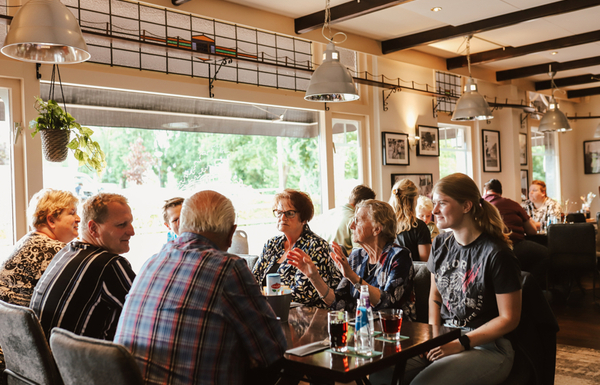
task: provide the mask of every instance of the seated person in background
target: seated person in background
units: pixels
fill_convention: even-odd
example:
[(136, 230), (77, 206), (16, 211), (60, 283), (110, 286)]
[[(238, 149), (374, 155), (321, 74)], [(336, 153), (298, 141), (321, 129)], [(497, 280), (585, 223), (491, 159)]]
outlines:
[(286, 189), (275, 196), (273, 212), (277, 220), (277, 227), (283, 234), (267, 241), (259, 258), (253, 268), (253, 273), (259, 285), (264, 286), (267, 273), (279, 273), (283, 285), (289, 286), (292, 292), (292, 300), (310, 306), (326, 307), (319, 294), (306, 276), (298, 269), (287, 261), (287, 256), (293, 249), (312, 260), (317, 267), (321, 276), (329, 287), (336, 287), (341, 279), (341, 275), (329, 256), (329, 244), (323, 239), (311, 231), (307, 223), (312, 219), (314, 212), (314, 207), (310, 198), (306, 193), (290, 189)]
[(345, 257), (340, 246), (334, 242), (331, 257), (344, 277), (336, 289), (332, 290), (322, 278), (311, 259), (300, 253), (292, 251), (288, 255), (289, 263), (295, 266), (308, 277), (325, 303), (333, 309), (344, 309), (350, 312), (355, 311), (361, 285), (369, 285), (370, 303), (374, 309), (393, 308), (403, 309), (404, 315), (410, 319), (414, 319), (414, 301), (413, 286), (414, 270), (412, 260), (407, 249), (394, 243), (395, 237), (396, 218), (391, 206), (384, 202), (373, 200), (366, 200), (357, 205), (357, 213), (351, 227), (353, 231), (353, 240), (363, 248), (353, 250), (349, 258)]
[[(167, 244), (144, 264), (131, 289), (120, 318), (115, 341), (129, 348), (137, 361), (146, 384), (242, 384), (248, 381), (248, 370), (252, 365), (266, 368), (280, 359), (286, 349), (286, 340), (280, 324), (243, 259), (225, 251), (230, 247), (235, 228), (235, 210), (230, 200), (215, 191), (201, 191), (185, 200), (181, 214), (181, 235), (176, 241)], [(264, 373), (260, 377), (265, 384)]]
[(511, 371), (515, 353), (510, 342), (504, 336), (516, 328), (520, 320), (521, 308), (521, 276), (517, 261), (510, 248), (511, 243), (504, 231), (505, 227), (497, 209), (481, 197), (477, 185), (465, 174), (456, 173), (442, 178), (433, 189), (434, 212), (436, 222), (441, 229), (452, 229), (435, 237), (431, 255), (427, 265), (432, 274), (432, 281), (429, 305), (429, 323), (433, 325), (447, 324), (464, 329), (460, 338), (430, 350), (422, 357), (408, 359), (403, 383), (414, 385), (435, 384), (457, 385), (464, 384), (498, 384), (505, 380)]
[(397, 219), (396, 240), (398, 244), (407, 248), (410, 250), (413, 261), (427, 261), (431, 248), (431, 234), (425, 222), (417, 218), (415, 210), (418, 196), (418, 190), (415, 184), (409, 179), (402, 179), (394, 184), (389, 202), (394, 210)]
[(433, 219), (432, 210), (433, 212), (433, 203), (429, 197), (425, 196), (419, 196), (417, 202), (416, 210), (416, 214), (417, 218), (423, 221), (427, 226), (430, 232), (432, 241), (440, 233)]
[(87, 199), (82, 206), (82, 218), (81, 241), (71, 242), (55, 256), (35, 287), (30, 306), (39, 318), (42, 328), (49, 339), (52, 327), (60, 327), (80, 335), (112, 341), (125, 298), (135, 277), (128, 260), (118, 254), (129, 252), (129, 240), (135, 233), (132, 224), (133, 218), (126, 198), (118, 194), (100, 193)]
[(536, 279), (540, 287), (544, 288), (546, 281), (546, 275), (549, 263), (549, 253), (547, 247), (525, 239), (525, 234), (530, 235), (534, 235), (537, 233), (534, 222), (525, 211), (518, 203), (507, 198), (502, 197), (502, 186), (500, 181), (496, 179), (492, 179), (484, 184), (484, 199), (494, 205), (498, 210), (504, 223), (510, 232), (509, 237), (513, 244), (513, 251), (520, 263), (521, 270), (530, 272)]
[(171, 241), (175, 239), (179, 236), (179, 221), (181, 209), (184, 198), (180, 197), (177, 197), (166, 200), (164, 206), (163, 204), (162, 212), (165, 226), (169, 229), (167, 242)]
[(533, 180), (529, 189), (529, 200), (522, 203), (522, 206), (533, 220), (537, 230), (541, 229), (543, 223), (545, 224), (551, 216), (558, 218), (560, 220), (562, 211), (559, 203), (550, 198), (546, 194), (546, 186), (545, 182), (538, 180)]
[(368, 199), (375, 199), (376, 194), (372, 189), (364, 185), (357, 185), (351, 192), (348, 203), (340, 207), (336, 207), (321, 216), (320, 220), (323, 221), (324, 228), (322, 233), (320, 234), (328, 243), (335, 242), (340, 245), (347, 255), (351, 253), (353, 248), (360, 247), (356, 244), (353, 244), (350, 226), (355, 214), (355, 208), (358, 203)]

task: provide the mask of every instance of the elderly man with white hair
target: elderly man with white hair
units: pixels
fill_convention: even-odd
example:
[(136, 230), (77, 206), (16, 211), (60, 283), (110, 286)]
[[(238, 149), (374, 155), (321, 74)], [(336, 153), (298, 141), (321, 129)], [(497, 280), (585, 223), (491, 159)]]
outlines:
[[(165, 245), (160, 252), (149, 259), (142, 268), (131, 289), (118, 325), (115, 341), (130, 349), (137, 361), (146, 384), (240, 384), (250, 381), (250, 368), (267, 368), (263, 373), (277, 373), (273, 368), (286, 350), (286, 341), (280, 324), (259, 288), (245, 261), (237, 256), (224, 252), (229, 248), (236, 227), (234, 207), (229, 199), (214, 191), (200, 191), (184, 201), (180, 218), (180, 235), (176, 240)], [(266, 382), (266, 376), (260, 376), (261, 381)]]

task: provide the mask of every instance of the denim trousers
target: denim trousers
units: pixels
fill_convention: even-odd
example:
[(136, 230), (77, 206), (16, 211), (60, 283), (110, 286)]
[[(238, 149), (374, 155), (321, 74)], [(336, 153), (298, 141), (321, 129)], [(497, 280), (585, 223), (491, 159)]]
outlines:
[(509, 340), (502, 337), (493, 342), (475, 347), (468, 351), (465, 351), (445, 357), (432, 363), (421, 357), (413, 357), (407, 361), (403, 384), (420, 385), (433, 385), (437, 384), (452, 385), (492, 385), (501, 383), (507, 378), (512, 368), (514, 357), (514, 351)]

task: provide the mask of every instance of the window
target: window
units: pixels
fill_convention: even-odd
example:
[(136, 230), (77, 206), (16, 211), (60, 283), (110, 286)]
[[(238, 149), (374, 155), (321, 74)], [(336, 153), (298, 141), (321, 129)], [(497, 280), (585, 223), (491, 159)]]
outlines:
[(3, 215), (0, 216), (0, 252), (3, 257), (7, 256), (13, 246), (14, 238), (13, 207), (11, 203), (13, 201), (12, 190), (12, 179), (11, 164), (12, 166), (11, 120), (9, 117), (9, 93), (7, 88), (0, 88), (0, 182), (0, 201), (3, 202)]
[(463, 126), (445, 125), (439, 126), (440, 152), (440, 179), (455, 172), (460, 172), (473, 177), (472, 167), (471, 152), (469, 148), (469, 142), (468, 127)]
[(359, 130), (360, 122), (347, 120), (333, 119), (334, 168), (335, 200), (335, 206), (341, 206), (347, 203), (351, 190), (356, 186), (362, 183), (359, 173)]
[(531, 135), (533, 174), (533, 180), (541, 180), (546, 183), (547, 191), (547, 195), (561, 203), (561, 197), (558, 167), (558, 159), (556, 151), (556, 133), (542, 133), (537, 131), (538, 127), (531, 127)]

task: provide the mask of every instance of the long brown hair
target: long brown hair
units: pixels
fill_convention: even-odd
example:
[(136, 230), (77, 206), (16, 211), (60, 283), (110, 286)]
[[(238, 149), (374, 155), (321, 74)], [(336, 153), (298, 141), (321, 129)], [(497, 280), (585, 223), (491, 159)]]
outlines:
[(438, 181), (434, 187), (433, 192), (439, 192), (453, 199), (462, 204), (469, 200), (472, 204), (472, 208), (469, 212), (473, 220), (480, 230), (504, 242), (510, 247), (512, 247), (512, 243), (509, 238), (509, 231), (504, 223), (500, 214), (496, 207), (482, 198), (478, 188), (474, 181), (467, 175), (460, 173), (456, 173), (447, 176)]
[(418, 190), (415, 184), (409, 179), (402, 179), (394, 184), (389, 202), (396, 214), (397, 226), (396, 231), (398, 235), (402, 232), (410, 230), (417, 225), (417, 219), (415, 209), (415, 199), (418, 195)]

